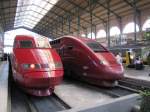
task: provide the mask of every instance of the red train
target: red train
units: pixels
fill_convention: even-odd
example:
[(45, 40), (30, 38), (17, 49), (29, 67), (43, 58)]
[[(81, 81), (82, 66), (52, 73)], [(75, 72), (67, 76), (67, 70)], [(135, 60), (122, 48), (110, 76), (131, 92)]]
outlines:
[(115, 81), (120, 79), (123, 78), (124, 71), (122, 65), (119, 64), (116, 60), (115, 56), (104, 47), (94, 40), (86, 38), (75, 37), (71, 36), (66, 36), (62, 37), (50, 42), (51, 46), (57, 50), (60, 55), (64, 66), (65, 72), (67, 72), (67, 74), (73, 77), (75, 76), (76, 78), (81, 79), (88, 82), (93, 84), (106, 86), (110, 86), (114, 85)]
[(63, 75), (63, 68), (61, 60), (59, 56), (55, 50), (50, 47), (48, 39), (40, 38), (36, 38), (29, 36), (23, 35), (19, 35), (15, 37), (15, 38), (13, 46), (13, 52), (10, 57), (13, 75), (13, 78), (21, 87), (26, 92), (33, 95), (40, 96), (46, 96), (51, 95), (51, 94), (54, 90), (54, 86), (58, 84), (62, 81)]

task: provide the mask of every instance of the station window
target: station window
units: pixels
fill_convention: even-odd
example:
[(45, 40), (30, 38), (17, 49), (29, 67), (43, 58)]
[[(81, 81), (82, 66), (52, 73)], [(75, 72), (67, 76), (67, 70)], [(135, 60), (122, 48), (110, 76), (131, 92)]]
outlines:
[[(128, 23), (125, 27), (124, 26), (123, 33), (133, 33), (135, 28), (134, 22), (132, 22)], [(138, 32), (139, 31), (139, 27), (136, 23), (136, 31)]]
[(142, 30), (144, 31), (149, 28), (150, 28), (150, 19), (148, 19), (148, 21), (147, 19), (143, 25)]
[(106, 37), (106, 31), (102, 29), (98, 31), (96, 38), (102, 38)]
[(113, 26), (112, 28), (111, 26), (110, 32), (110, 36), (120, 35), (118, 34), (120, 34), (120, 30), (117, 26)]

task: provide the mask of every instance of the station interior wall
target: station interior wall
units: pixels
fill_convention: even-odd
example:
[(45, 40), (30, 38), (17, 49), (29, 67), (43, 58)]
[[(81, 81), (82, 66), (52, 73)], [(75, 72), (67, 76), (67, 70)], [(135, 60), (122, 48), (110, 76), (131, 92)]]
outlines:
[[(137, 40), (141, 40), (143, 39), (144, 31), (142, 29), (143, 26), (146, 21), (146, 20), (150, 19), (150, 9), (148, 10), (142, 10), (140, 14), (139, 21), (138, 18), (136, 18), (138, 27), (139, 27), (139, 32), (136, 32)], [(122, 18), (122, 30), (124, 30), (125, 26), (129, 23), (134, 22), (134, 17), (133, 13), (126, 15), (123, 17)], [(115, 27), (113, 26), (117, 26), (119, 29), (119, 22), (117, 18), (113, 18), (115, 19), (110, 20), (110, 28)], [(106, 28), (103, 24), (102, 22), (101, 24), (97, 24), (96, 27), (96, 36), (97, 34), (100, 30), (105, 30)], [(134, 41), (134, 32), (130, 33), (127, 33), (125, 34), (128, 40), (130, 40)], [(107, 41), (106, 37), (100, 37), (102, 38), (94, 37), (95, 38), (99, 41), (105, 44), (107, 43)], [(81, 32), (80, 30), (80, 37), (82, 34), (86, 34), (86, 33), (83, 29)], [(91, 27), (87, 28), (87, 35), (90, 31), (91, 33), (91, 28), (89, 28)], [(78, 33), (76, 32), (74, 32), (73, 35), (78, 35)], [(110, 36), (110, 38), (112, 38), (115, 36)]]

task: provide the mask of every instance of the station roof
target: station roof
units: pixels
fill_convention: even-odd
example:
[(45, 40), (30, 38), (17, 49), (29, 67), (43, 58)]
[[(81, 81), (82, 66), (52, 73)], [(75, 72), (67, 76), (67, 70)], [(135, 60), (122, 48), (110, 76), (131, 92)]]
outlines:
[[(23, 28), (27, 29), (45, 36), (55, 35), (60, 36), (64, 34), (68, 34), (72, 32), (76, 32), (80, 30), (84, 30), (92, 25), (103, 24), (107, 23), (108, 15), (109, 12), (110, 16), (110, 20), (113, 19), (120, 19), (126, 15), (133, 14), (136, 10), (136, 12), (140, 13), (140, 11), (148, 9), (150, 6), (150, 0), (0, 0), (0, 22), (2, 25), (4, 29), (4, 31), (6, 31), (22, 27)], [(92, 19), (91, 17), (92, 14)]]

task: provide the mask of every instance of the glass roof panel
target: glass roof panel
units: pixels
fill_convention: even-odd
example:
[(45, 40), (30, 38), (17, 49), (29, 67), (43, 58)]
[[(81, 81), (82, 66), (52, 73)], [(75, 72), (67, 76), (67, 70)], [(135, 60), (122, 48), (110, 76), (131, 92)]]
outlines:
[(46, 10), (42, 10), (41, 13), (43, 15), (44, 15), (48, 12)]
[(30, 23), (32, 26), (32, 24), (36, 24), (36, 22), (28, 19), (29, 20), (25, 20), (24, 23)]
[(47, 10), (51, 8), (52, 6), (53, 8), (53, 5), (48, 3), (44, 8)]
[(23, 26), (27, 27), (31, 29), (33, 29), (36, 25), (47, 13), (58, 1), (59, 0), (18, 0), (16, 14), (14, 25), (14, 27)]

